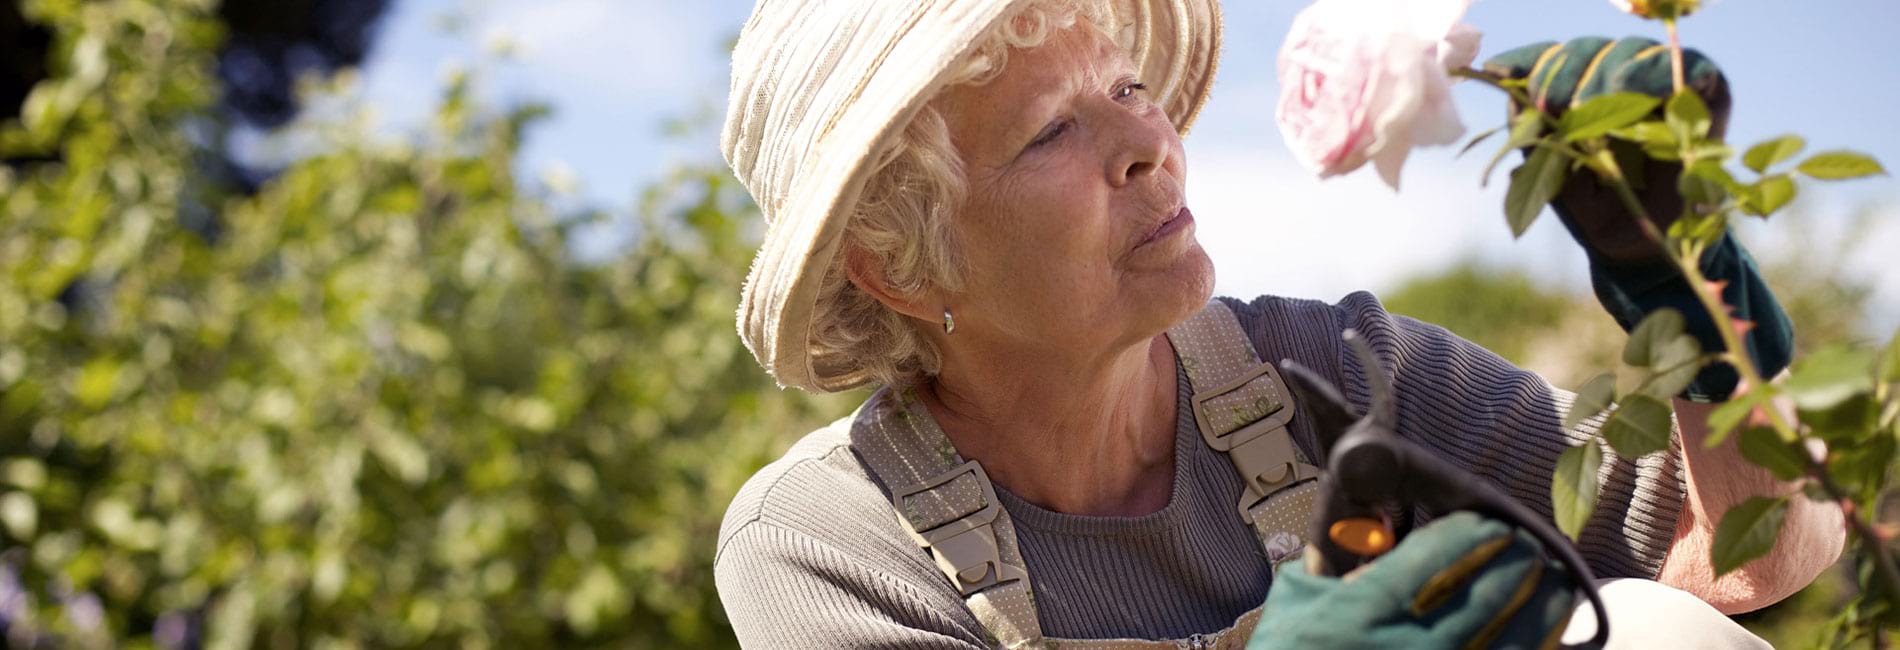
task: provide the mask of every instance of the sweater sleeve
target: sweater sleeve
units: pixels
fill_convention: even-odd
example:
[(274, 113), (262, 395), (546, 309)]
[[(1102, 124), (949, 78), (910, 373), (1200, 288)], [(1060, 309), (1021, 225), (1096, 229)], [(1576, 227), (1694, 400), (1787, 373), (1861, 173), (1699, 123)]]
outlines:
[(715, 563), (715, 580), (726, 614), (742, 647), (783, 649), (894, 648), (921, 650), (970, 650), (987, 646), (972, 628), (965, 605), (947, 590), (917, 588), (889, 571), (868, 566), (850, 554), (804, 532), (756, 520), (729, 536)]
[[(1555, 387), (1539, 375), (1517, 367), (1498, 356), (1442, 328), (1386, 312), (1373, 295), (1361, 292), (1350, 295), (1337, 306), (1341, 327), (1361, 331), (1392, 378), (1398, 398), (1399, 433), (1462, 468), (1487, 479), (1540, 514), (1551, 517), (1550, 489), (1557, 457), (1569, 447), (1583, 444), (1601, 425), (1605, 416), (1592, 417), (1575, 433), (1563, 430), (1562, 417), (1574, 402), (1574, 394)], [(1602, 489), (1596, 507), (1579, 539), (1580, 550), (1598, 577), (1634, 577), (1654, 579), (1674, 540), (1675, 527), (1686, 495), (1679, 450), (1673, 443), (1671, 449), (1632, 460), (1620, 458), (1606, 448), (1597, 480)], [(1340, 365), (1349, 397), (1362, 407), (1371, 400), (1366, 375), (1357, 357), (1341, 344)]]

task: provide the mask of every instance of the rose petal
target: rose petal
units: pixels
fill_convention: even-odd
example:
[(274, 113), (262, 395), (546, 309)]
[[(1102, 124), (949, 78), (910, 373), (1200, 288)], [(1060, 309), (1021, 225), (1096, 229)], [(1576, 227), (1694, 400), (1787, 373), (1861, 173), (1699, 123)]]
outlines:
[(1448, 70), (1467, 67), (1474, 61), (1481, 44), (1482, 33), (1468, 24), (1459, 23), (1453, 26), (1444, 39), (1445, 47), (1440, 48), (1440, 66)]
[(1464, 131), (1449, 91), (1451, 83), (1446, 66), (1464, 67), (1474, 60), (1481, 34), (1459, 22), (1470, 0), (1318, 0), (1297, 15), (1279, 54), (1278, 71), (1282, 90), (1274, 117), (1294, 157), (1323, 178), (1351, 172), (1371, 160), (1387, 184), (1397, 189), (1402, 167), (1413, 146), (1452, 144)]

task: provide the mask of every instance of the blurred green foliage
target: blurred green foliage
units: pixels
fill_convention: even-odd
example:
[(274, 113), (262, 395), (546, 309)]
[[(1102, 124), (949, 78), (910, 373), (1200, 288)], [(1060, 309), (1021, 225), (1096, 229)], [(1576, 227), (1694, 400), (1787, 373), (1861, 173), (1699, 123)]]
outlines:
[[(407, 647), (732, 647), (710, 577), (713, 540), (725, 504), (747, 476), (822, 416), (843, 412), (856, 397), (814, 398), (774, 388), (731, 334), (732, 312), (758, 218), (745, 193), (720, 169), (683, 169), (641, 197), (634, 244), (606, 260), (575, 260), (573, 242), (611, 215), (561, 210), (518, 184), (514, 153), (538, 110), (492, 111), (473, 102), (464, 82), (449, 85), (429, 133), (408, 144), (374, 139), (351, 123), (321, 131), (319, 154), (294, 163), (252, 197), (203, 180), (218, 129), (214, 53), (223, 32), (211, 0), (26, 0), (25, 13), (53, 30), (52, 77), (34, 89), (19, 120), (0, 126), (0, 158), (48, 161), (0, 168), (0, 567), (0, 620), (9, 646)], [(1421, 316), (1538, 369), (1542, 349), (1573, 358), (1613, 355), (1621, 337), (1595, 307), (1512, 276), (1469, 265), (1386, 294), (1393, 311)], [(1865, 288), (1806, 276), (1790, 305), (1797, 323), (1833, 332), (1860, 313)], [(1796, 599), (1823, 610), (1834, 595)], [(1576, 322), (1604, 335), (1575, 337)]]
[(1571, 296), (1536, 285), (1522, 273), (1489, 268), (1466, 260), (1442, 272), (1408, 279), (1383, 296), (1383, 303), (1390, 311), (1442, 326), (1514, 362), (1523, 363), (1537, 337), (1553, 329), (1574, 311), (1577, 300)]
[(564, 213), (517, 184), (514, 153), (537, 110), (491, 111), (473, 103), (464, 83), (450, 85), (428, 134), (409, 144), (378, 141), (347, 125), (326, 131), (319, 154), (296, 162), (248, 198), (197, 180), (216, 117), (212, 55), (221, 35), (212, 0), (28, 0), (24, 10), (54, 32), (53, 77), (34, 89), (20, 120), (0, 127), (0, 155), (51, 154), (53, 161), (0, 170), (0, 573), (0, 612), (10, 646), (404, 647), (713, 647), (733, 645), (710, 580), (712, 545), (725, 503), (748, 475), (818, 417), (846, 407), (774, 388), (731, 332), (734, 301), (751, 252), (746, 225), (758, 222), (745, 192), (721, 170), (682, 170), (642, 198), (635, 243), (609, 260), (574, 260), (576, 234), (608, 216)]

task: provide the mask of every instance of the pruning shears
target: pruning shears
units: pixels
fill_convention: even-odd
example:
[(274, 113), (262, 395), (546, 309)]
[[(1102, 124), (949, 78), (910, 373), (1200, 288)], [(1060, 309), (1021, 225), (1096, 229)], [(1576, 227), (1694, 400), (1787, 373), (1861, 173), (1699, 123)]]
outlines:
[(1314, 425), (1324, 470), (1319, 480), (1320, 509), (1309, 538), (1317, 551), (1321, 566), (1311, 567), (1315, 575), (1340, 576), (1371, 562), (1398, 543), (1409, 524), (1395, 531), (1391, 512), (1408, 522), (1415, 507), (1435, 516), (1465, 509), (1528, 531), (1561, 565), (1589, 601), (1596, 616), (1596, 634), (1585, 647), (1601, 647), (1608, 639), (1608, 618), (1592, 573), (1571, 541), (1545, 519), (1479, 477), (1454, 466), (1396, 434), (1396, 405), (1389, 381), (1364, 338), (1349, 329), (1343, 337), (1366, 371), (1372, 395), (1368, 414), (1356, 416), (1336, 386), (1292, 360), (1281, 361), (1280, 371)]

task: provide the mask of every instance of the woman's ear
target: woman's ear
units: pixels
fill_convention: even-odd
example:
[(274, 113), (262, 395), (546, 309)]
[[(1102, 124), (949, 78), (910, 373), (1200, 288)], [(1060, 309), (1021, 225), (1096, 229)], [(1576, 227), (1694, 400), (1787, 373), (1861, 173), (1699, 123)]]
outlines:
[(926, 323), (941, 323), (944, 308), (942, 302), (933, 296), (901, 294), (890, 288), (880, 260), (873, 254), (857, 246), (846, 246), (841, 254), (845, 255), (845, 269), (849, 282), (894, 311)]

